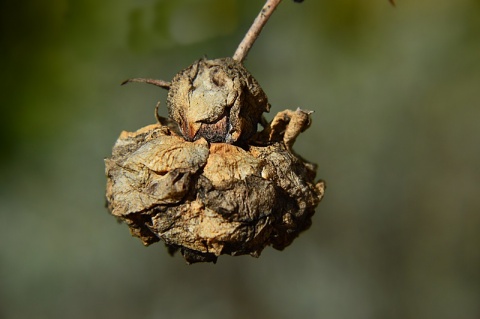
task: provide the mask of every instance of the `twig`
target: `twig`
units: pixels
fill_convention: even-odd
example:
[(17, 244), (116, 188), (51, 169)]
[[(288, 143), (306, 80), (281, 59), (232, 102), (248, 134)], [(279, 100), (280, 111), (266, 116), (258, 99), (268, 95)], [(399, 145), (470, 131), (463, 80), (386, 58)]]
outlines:
[(278, 5), (282, 0), (268, 0), (264, 6), (255, 20), (234, 54), (233, 59), (241, 63), (246, 57), (253, 44), (258, 37), (262, 29)]
[(168, 90), (170, 88), (171, 84), (171, 83), (166, 81), (153, 79), (137, 78), (132, 78), (122, 82), (122, 85), (132, 82), (148, 83)]

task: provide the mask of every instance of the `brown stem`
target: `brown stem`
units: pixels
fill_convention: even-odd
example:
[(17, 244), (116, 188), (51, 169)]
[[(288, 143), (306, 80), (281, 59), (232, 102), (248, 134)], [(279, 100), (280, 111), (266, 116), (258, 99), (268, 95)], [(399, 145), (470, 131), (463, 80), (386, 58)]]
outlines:
[(247, 33), (234, 54), (233, 59), (241, 63), (246, 57), (253, 44), (258, 37), (262, 29), (278, 5), (282, 0), (268, 0), (258, 15)]
[(136, 78), (132, 78), (122, 82), (122, 85), (132, 82), (136, 82), (152, 84), (154, 85), (168, 90), (170, 88), (171, 84), (171, 83), (166, 81), (153, 79)]

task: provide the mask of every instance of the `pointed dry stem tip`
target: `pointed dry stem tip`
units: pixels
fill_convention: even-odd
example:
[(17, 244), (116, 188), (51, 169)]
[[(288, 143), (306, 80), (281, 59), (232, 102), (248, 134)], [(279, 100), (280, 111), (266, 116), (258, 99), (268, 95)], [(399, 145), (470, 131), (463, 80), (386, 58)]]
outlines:
[(233, 59), (241, 63), (246, 57), (253, 44), (258, 37), (261, 31), (268, 20), (281, 0), (268, 0), (264, 6), (255, 20), (234, 54)]
[(122, 85), (124, 85), (131, 82), (135, 82), (151, 84), (168, 90), (170, 88), (171, 84), (171, 83), (166, 81), (153, 79), (136, 78), (132, 78), (122, 82)]

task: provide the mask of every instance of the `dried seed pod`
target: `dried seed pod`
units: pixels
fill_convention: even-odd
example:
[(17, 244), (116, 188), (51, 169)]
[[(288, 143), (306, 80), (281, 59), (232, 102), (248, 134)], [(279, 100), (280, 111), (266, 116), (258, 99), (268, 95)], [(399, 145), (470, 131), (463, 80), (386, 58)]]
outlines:
[[(208, 143), (203, 137), (193, 142), (185, 140), (166, 125), (151, 125), (132, 133), (123, 132), (115, 144), (112, 157), (106, 160), (107, 190), (108, 207), (112, 214), (125, 222), (130, 228), (132, 235), (139, 237), (146, 246), (161, 239), (173, 251), (180, 250), (187, 262), (215, 262), (220, 254), (258, 256), (265, 247), (270, 245), (277, 249), (282, 249), (289, 245), (298, 234), (309, 227), (316, 207), (323, 196), (325, 184), (321, 181), (315, 182), (316, 167), (293, 154), (284, 139), (286, 131), (299, 133), (307, 127), (309, 121), (299, 121), (310, 113), (299, 110), (280, 112), (265, 131), (255, 136), (255, 143), (245, 148), (225, 143)], [(284, 126), (275, 124), (283, 121)]]
[[(107, 180), (107, 201), (110, 212), (129, 226), (132, 235), (140, 238), (146, 246), (162, 239), (172, 253), (179, 249), (187, 262), (215, 262), (220, 254), (238, 255), (247, 254), (257, 257), (267, 245), (282, 249), (289, 245), (299, 233), (310, 226), (312, 216), (324, 193), (325, 185), (323, 181), (315, 181), (316, 165), (307, 162), (293, 152), (292, 147), (298, 135), (310, 126), (310, 112), (299, 109), (280, 112), (269, 124), (261, 115), (270, 109), (266, 95), (253, 77), (241, 64), (264, 25), (280, 1), (268, 0), (232, 57), (214, 60), (201, 59), (177, 74), (171, 82), (151, 79), (133, 79), (125, 81), (150, 83), (168, 90), (167, 104), (170, 118), (166, 119), (157, 116), (158, 124), (145, 127), (133, 133), (123, 132), (114, 146), (112, 156), (105, 160)], [(260, 121), (265, 129), (257, 134), (257, 126)]]
[(177, 74), (172, 81), (168, 95), (167, 102), (170, 117), (179, 124), (180, 129), (186, 140), (191, 141), (203, 138), (210, 142), (223, 142), (233, 144), (243, 144), (257, 132), (257, 125), (263, 113), (268, 112), (270, 107), (266, 96), (258, 83), (244, 67), (241, 63), (230, 58), (213, 60), (201, 59)]

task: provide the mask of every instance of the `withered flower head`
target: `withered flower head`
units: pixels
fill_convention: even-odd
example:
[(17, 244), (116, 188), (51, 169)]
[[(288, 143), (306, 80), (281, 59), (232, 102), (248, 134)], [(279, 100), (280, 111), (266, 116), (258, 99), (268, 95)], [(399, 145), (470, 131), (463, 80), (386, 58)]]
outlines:
[[(115, 144), (110, 158), (105, 159), (107, 182), (106, 198), (110, 213), (128, 225), (132, 235), (140, 238), (145, 245), (162, 240), (172, 253), (179, 250), (188, 263), (201, 262), (215, 262), (221, 254), (259, 256), (262, 250), (269, 245), (280, 250), (288, 246), (300, 233), (308, 228), (316, 208), (323, 196), (325, 188), (324, 181), (316, 180), (316, 165), (306, 161), (291, 150), (297, 136), (311, 125), (311, 112), (299, 109), (279, 112), (268, 124), (261, 114), (270, 110), (267, 97), (256, 81), (241, 63), (259, 31), (280, 1), (268, 0), (254, 24), (232, 58), (212, 60), (201, 59), (177, 74), (171, 82), (148, 79), (132, 79), (125, 82), (147, 82), (169, 90), (167, 101), (169, 119), (161, 118), (156, 111), (158, 123), (144, 127), (134, 132), (122, 132)], [(260, 133), (256, 130), (259, 122), (264, 128)]]
[(241, 63), (230, 58), (212, 60), (201, 59), (176, 75), (172, 81), (168, 95), (167, 103), (170, 117), (179, 124), (180, 129), (186, 140), (193, 141), (203, 137), (210, 142), (223, 142), (233, 144), (245, 142), (255, 134), (263, 112), (268, 112), (270, 107), (268, 103), (267, 97), (257, 82)]
[(171, 252), (180, 251), (188, 263), (201, 262), (215, 262), (220, 254), (240, 255), (247, 254), (258, 257), (263, 249), (270, 245), (280, 250), (287, 246), (303, 231), (309, 228), (316, 207), (323, 196), (325, 186), (323, 181), (315, 181), (316, 166), (295, 155), (290, 148), (296, 136), (308, 126), (310, 113), (302, 110), (286, 110), (278, 114), (265, 130), (256, 135), (247, 149), (225, 143), (208, 143), (203, 137), (191, 143), (175, 133), (175, 123), (166, 121), (166, 125), (151, 125), (134, 132), (122, 132), (113, 149), (112, 157), (105, 160), (107, 180), (107, 199), (110, 212), (129, 226), (132, 235), (139, 237), (146, 246), (162, 239)]

